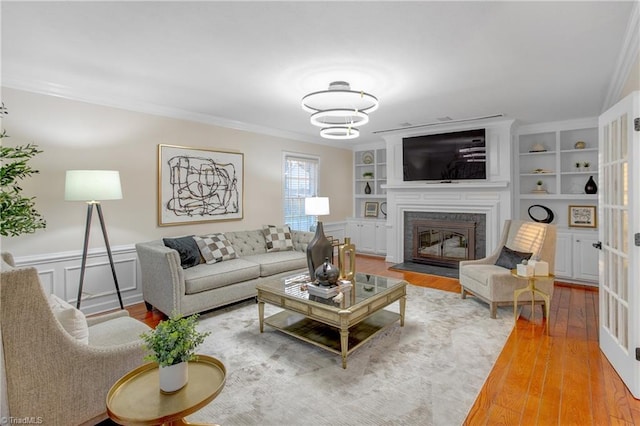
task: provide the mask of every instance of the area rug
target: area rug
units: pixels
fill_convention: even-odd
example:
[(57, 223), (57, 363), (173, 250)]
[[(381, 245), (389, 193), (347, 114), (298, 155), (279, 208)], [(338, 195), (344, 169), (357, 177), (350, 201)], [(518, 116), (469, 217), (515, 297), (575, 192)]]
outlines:
[[(462, 300), (458, 294), (409, 285), (407, 289), (406, 319), (404, 328), (397, 323), (376, 336), (349, 356), (347, 369), (342, 369), (340, 356), (291, 337), (265, 326), (265, 333), (259, 333), (257, 303), (249, 302), (201, 315), (199, 329), (212, 332), (198, 352), (219, 358), (227, 368), (227, 382), (220, 395), (212, 402), (186, 419), (193, 422), (209, 422), (224, 425), (458, 425), (463, 422), (502, 348), (513, 326), (513, 312), (508, 308), (500, 308), (496, 319), (490, 319), (488, 306), (470, 298)], [(267, 316), (280, 310), (267, 304), (264, 311)], [(398, 312), (398, 302), (386, 308)]]
[(388, 269), (395, 270), (414, 272), (427, 274), (440, 276), (452, 278), (459, 278), (459, 270), (456, 268), (451, 268), (440, 266), (424, 264), (413, 262), (404, 262), (402, 263), (394, 264)]

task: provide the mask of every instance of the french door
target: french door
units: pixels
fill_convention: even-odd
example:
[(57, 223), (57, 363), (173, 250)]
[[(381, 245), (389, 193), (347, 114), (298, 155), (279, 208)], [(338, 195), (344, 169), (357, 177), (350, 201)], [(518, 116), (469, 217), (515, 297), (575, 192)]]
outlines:
[(600, 181), (599, 200), (599, 237), (602, 249), (599, 259), (599, 302), (600, 308), (599, 341), (601, 349), (634, 396), (640, 400), (640, 171), (640, 132), (634, 129), (634, 119), (640, 116), (640, 92), (635, 91), (600, 116), (599, 123), (599, 177)]

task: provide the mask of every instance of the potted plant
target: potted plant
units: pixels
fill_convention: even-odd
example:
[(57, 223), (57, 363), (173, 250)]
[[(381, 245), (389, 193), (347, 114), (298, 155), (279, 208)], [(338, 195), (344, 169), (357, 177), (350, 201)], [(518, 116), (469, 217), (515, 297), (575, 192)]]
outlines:
[(198, 314), (194, 314), (188, 317), (183, 317), (175, 312), (166, 320), (160, 321), (155, 329), (144, 333), (140, 336), (144, 341), (146, 349), (151, 352), (144, 357), (145, 360), (157, 362), (159, 366), (160, 384), (160, 390), (164, 393), (176, 392), (187, 384), (188, 378), (188, 361), (197, 360), (195, 351), (198, 346), (203, 343), (205, 338), (212, 333), (208, 332), (197, 332), (196, 327)]
[(581, 163), (579, 162), (577, 162), (575, 163), (576, 171), (580, 171)]
[(374, 172), (364, 172), (363, 174), (363, 178), (366, 179), (373, 179), (374, 174), (372, 173)]
[[(24, 197), (19, 181), (39, 172), (29, 166), (28, 161), (33, 157), (42, 152), (36, 145), (30, 144), (22, 146), (8, 147), (0, 144), (0, 159), (1, 163), (0, 172), (0, 236), (17, 236), (34, 232), (46, 227), (46, 222), (35, 208), (34, 197)], [(3, 102), (0, 106), (0, 116), (8, 114)], [(4, 129), (0, 133), (0, 140), (9, 137)]]
[(536, 188), (537, 191), (541, 191), (545, 190), (543, 188), (543, 182), (540, 180), (538, 180), (536, 184), (537, 185)]
[(590, 162), (585, 162), (584, 161), (583, 166), (585, 170), (589, 170), (590, 168)]

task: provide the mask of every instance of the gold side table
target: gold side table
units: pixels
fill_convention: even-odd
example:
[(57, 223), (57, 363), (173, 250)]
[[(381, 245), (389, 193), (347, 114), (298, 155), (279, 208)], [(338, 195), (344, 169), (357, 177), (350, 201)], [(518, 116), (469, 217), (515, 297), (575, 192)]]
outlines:
[(147, 363), (129, 372), (115, 383), (108, 393), (106, 402), (108, 415), (114, 421), (122, 425), (163, 425), (172, 426), (197, 424), (187, 422), (184, 418), (202, 408), (214, 399), (223, 389), (226, 378), (226, 370), (222, 362), (215, 358), (204, 355), (198, 355), (198, 360), (188, 362), (188, 384), (180, 390), (170, 394), (161, 393), (159, 386), (159, 369), (157, 363)]
[(532, 320), (535, 316), (535, 312), (534, 308), (535, 304), (535, 294), (541, 295), (545, 303), (545, 310), (544, 315), (546, 311), (546, 327), (547, 335), (549, 332), (550, 296), (536, 287), (536, 280), (541, 279), (552, 279), (556, 277), (552, 274), (544, 276), (524, 276), (518, 275), (516, 269), (512, 269), (510, 274), (514, 277), (528, 280), (528, 284), (526, 287), (514, 290), (514, 322), (517, 322), (517, 315), (518, 297), (524, 292), (531, 291), (532, 315)]

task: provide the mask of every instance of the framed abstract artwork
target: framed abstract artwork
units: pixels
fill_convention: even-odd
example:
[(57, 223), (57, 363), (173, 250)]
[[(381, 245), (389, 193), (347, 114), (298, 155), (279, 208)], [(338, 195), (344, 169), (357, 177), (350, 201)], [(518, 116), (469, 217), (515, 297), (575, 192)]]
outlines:
[(227, 220), (241, 220), (243, 216), (243, 177), (244, 157), (242, 153), (210, 150), (160, 144), (158, 148), (158, 226), (167, 226)]
[(569, 205), (569, 211), (568, 224), (570, 227), (574, 227), (597, 228), (597, 210), (596, 206), (580, 205)]

